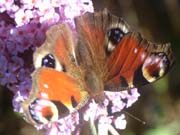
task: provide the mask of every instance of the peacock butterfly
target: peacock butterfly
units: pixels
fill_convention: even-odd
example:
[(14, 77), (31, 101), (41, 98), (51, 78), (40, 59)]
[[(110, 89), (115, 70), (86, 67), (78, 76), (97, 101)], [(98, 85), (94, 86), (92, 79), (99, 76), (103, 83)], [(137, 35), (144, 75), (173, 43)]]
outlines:
[(127, 23), (123, 19), (110, 14), (106, 9), (102, 11), (94, 13), (87, 13), (81, 16), (75, 18), (76, 31), (72, 30), (67, 23), (62, 23), (51, 27), (46, 33), (47, 37), (43, 45), (36, 50), (34, 54), (34, 62), (35, 70), (32, 74), (32, 89), (29, 98), (23, 102), (21, 104), (27, 120), (34, 125), (39, 124), (45, 124), (57, 120), (65, 115), (73, 112), (84, 106), (88, 101), (91, 98), (98, 102), (102, 101), (104, 97), (104, 91), (119, 91), (136, 87), (153, 82), (165, 75), (174, 62), (174, 57), (169, 43), (165, 44), (158, 44), (150, 42), (143, 38), (140, 33), (133, 31)]

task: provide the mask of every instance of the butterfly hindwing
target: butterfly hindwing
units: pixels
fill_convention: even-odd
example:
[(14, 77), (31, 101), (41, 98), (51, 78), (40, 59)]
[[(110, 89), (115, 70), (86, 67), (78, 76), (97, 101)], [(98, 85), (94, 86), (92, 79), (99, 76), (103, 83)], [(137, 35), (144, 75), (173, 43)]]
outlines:
[[(135, 32), (129, 32), (128, 34), (124, 36), (121, 42), (119, 42), (116, 48), (112, 53), (108, 61), (109, 81), (107, 82), (105, 87), (109, 89), (112, 88), (112, 90), (119, 89), (136, 87), (150, 83), (155, 81), (164, 76), (172, 65), (174, 61), (174, 57), (172, 53), (172, 51), (170, 47), (170, 44), (158, 44), (150, 42), (142, 38), (142, 37), (139, 33)], [(120, 88), (115, 88), (115, 86), (119, 87), (120, 85)]]

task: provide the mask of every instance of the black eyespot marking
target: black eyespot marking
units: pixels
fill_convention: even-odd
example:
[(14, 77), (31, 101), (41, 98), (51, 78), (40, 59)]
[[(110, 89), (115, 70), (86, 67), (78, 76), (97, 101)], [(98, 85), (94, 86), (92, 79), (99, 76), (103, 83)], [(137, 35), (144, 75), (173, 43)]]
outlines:
[(112, 43), (112, 44), (117, 45), (123, 37), (125, 34), (120, 28), (113, 28), (111, 29), (107, 32), (108, 38)]
[(73, 107), (76, 107), (77, 106), (77, 102), (74, 97), (75, 96), (71, 96), (71, 102)]
[(42, 66), (46, 67), (55, 68), (55, 59), (53, 55), (51, 54), (47, 54), (42, 60), (41, 66), (44, 67)]
[(150, 75), (153, 77), (158, 78), (160, 77), (159, 72), (159, 70), (155, 70), (151, 72), (150, 71)]

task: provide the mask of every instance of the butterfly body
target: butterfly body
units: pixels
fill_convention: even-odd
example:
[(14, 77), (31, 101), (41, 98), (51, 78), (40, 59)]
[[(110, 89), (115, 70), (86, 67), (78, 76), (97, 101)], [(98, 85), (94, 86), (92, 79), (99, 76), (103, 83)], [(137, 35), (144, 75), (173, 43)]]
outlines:
[(48, 31), (46, 40), (42, 46), (35, 51), (34, 56), (34, 62), (35, 70), (32, 75), (32, 90), (28, 99), (21, 104), (27, 118), (30, 123), (35, 124), (45, 124), (57, 120), (65, 115), (73, 112), (84, 106), (92, 97), (95, 101), (100, 102), (104, 100), (104, 90), (113, 91), (118, 91), (133, 88), (153, 82), (165, 75), (174, 62), (174, 57), (169, 44), (155, 44), (144, 39), (138, 32), (132, 31), (128, 24), (122, 19), (111, 14), (106, 10), (94, 13), (87, 13), (76, 18), (75, 17), (76, 33), (65, 23), (59, 24), (52, 27)]

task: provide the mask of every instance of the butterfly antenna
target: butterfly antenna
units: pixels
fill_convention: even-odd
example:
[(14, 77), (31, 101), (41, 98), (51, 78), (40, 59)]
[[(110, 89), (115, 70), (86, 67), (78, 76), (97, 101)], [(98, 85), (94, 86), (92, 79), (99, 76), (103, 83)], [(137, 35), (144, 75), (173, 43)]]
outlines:
[(144, 125), (146, 124), (146, 122), (131, 114), (126, 111), (123, 111), (123, 113), (124, 113), (128, 116), (136, 120)]

